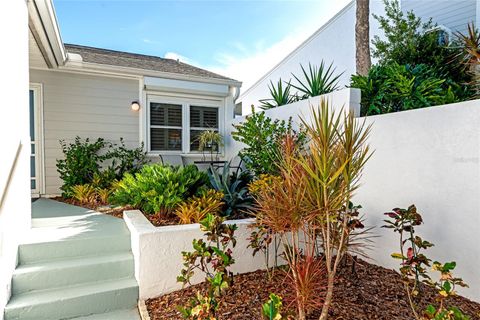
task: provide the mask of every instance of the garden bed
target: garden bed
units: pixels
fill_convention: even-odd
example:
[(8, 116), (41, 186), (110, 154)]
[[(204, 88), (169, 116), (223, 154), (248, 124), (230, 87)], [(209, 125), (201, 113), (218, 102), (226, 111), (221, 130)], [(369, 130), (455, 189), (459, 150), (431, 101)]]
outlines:
[[(346, 319), (369, 320), (373, 319), (398, 320), (413, 319), (399, 274), (391, 270), (359, 260), (355, 267), (355, 272), (352, 272), (352, 263), (346, 263), (339, 271), (334, 292), (334, 300), (329, 313), (331, 319)], [(269, 281), (266, 275), (266, 271), (256, 271), (235, 276), (235, 281), (233, 286), (226, 297), (226, 302), (220, 308), (218, 319), (239, 320), (263, 319), (260, 314), (261, 306), (268, 299), (269, 293), (275, 293), (287, 298), (289, 294), (282, 271), (277, 271), (273, 280)], [(145, 301), (151, 320), (170, 319), (183, 319), (176, 307), (187, 305), (197, 290), (205, 290), (203, 283), (153, 299)], [(480, 304), (469, 300), (463, 297), (457, 296), (450, 300), (451, 305), (458, 307), (473, 320), (480, 319)], [(435, 303), (435, 293), (431, 288), (423, 287), (423, 297), (418, 303), (422, 308), (431, 303)], [(314, 311), (307, 319), (318, 319), (319, 313)], [(289, 304), (285, 300), (284, 305)]]
[[(123, 218), (123, 212), (127, 210), (131, 210), (134, 208), (127, 206), (117, 206), (101, 205), (94, 203), (91, 204), (80, 202), (72, 198), (56, 197), (51, 199), (61, 202), (93, 210), (119, 218)], [(182, 225), (178, 217), (174, 215), (149, 214), (145, 213), (140, 210), (145, 217), (153, 226), (157, 227), (175, 225)], [(246, 212), (243, 212), (230, 216), (228, 220), (239, 220), (246, 219), (252, 217)]]

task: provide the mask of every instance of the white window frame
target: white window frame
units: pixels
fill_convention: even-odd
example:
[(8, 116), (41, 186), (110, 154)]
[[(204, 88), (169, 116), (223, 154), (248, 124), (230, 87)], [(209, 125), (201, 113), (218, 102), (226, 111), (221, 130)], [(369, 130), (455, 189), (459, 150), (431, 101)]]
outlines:
[[(161, 155), (182, 155), (199, 156), (203, 154), (201, 151), (190, 151), (190, 106), (213, 107), (218, 108), (218, 131), (224, 138), (225, 134), (225, 118), (224, 113), (225, 107), (225, 103), (224, 99), (217, 99), (208, 97), (194, 96), (170, 96), (152, 93), (147, 93), (146, 97), (147, 105), (145, 127), (144, 131), (145, 133), (147, 154), (152, 156)], [(161, 103), (182, 105), (182, 128), (177, 127), (150, 125), (150, 103)], [(173, 150), (151, 150), (150, 129), (155, 127), (164, 128), (182, 129), (182, 149), (177, 151)], [(219, 155), (224, 157), (224, 148), (221, 148)], [(208, 130), (212, 128), (204, 128)]]
[[(45, 193), (45, 184), (44, 161), (45, 163), (44, 155), (44, 139), (43, 116), (43, 87), (42, 83), (29, 83), (29, 91), (32, 90), (34, 94), (34, 110), (35, 108), (34, 119), (35, 141), (30, 144), (35, 144), (35, 156), (36, 188), (31, 190), (31, 197), (39, 197), (40, 195)], [(34, 156), (34, 154), (30, 154), (30, 156)], [(31, 177), (30, 180), (34, 180)], [(30, 165), (30, 158), (29, 163)], [(30, 176), (30, 169), (29, 174)]]

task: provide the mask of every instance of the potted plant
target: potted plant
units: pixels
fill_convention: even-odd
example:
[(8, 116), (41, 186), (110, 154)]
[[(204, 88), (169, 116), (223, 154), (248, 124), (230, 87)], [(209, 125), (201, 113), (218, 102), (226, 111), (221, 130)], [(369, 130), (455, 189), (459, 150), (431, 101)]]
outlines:
[(205, 160), (205, 150), (209, 150), (210, 152), (211, 161), (213, 161), (213, 153), (215, 150), (216, 154), (216, 160), (218, 157), (219, 151), (221, 146), (223, 146), (223, 136), (218, 132), (211, 130), (206, 130), (201, 133), (198, 138), (199, 142), (199, 150), (203, 152), (204, 158)]

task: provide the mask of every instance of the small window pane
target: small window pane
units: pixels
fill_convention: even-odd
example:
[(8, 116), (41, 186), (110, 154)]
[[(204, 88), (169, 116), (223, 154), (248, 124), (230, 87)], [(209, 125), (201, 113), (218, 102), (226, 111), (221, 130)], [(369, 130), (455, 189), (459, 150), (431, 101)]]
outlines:
[(211, 128), (218, 129), (218, 108), (212, 107), (190, 106), (190, 126), (196, 128)]
[(150, 125), (172, 126), (176, 126), (181, 127), (182, 125), (182, 105), (178, 105), (161, 103), (150, 103)]
[(34, 190), (36, 189), (36, 180), (32, 179), (31, 182), (31, 189)]
[(31, 146), (31, 154), (35, 154), (35, 144), (32, 143)]
[(182, 149), (182, 130), (180, 129), (151, 128), (150, 133), (150, 140), (151, 142), (150, 147), (152, 151), (171, 151), (169, 150), (176, 151)]
[(31, 170), (31, 177), (35, 177), (36, 175), (35, 157), (33, 156), (31, 156), (31, 162), (30, 160)]
[(30, 101), (29, 105), (30, 129), (30, 134), (32, 142), (34, 139), (35, 141), (35, 107), (34, 90), (30, 90), (29, 93), (29, 101)]

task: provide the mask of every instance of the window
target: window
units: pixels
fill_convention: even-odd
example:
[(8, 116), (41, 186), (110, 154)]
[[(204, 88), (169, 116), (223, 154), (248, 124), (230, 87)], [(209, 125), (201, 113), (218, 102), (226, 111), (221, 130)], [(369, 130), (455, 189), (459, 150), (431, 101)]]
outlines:
[[(222, 133), (223, 128), (220, 115), (223, 109), (221, 100), (192, 99), (177, 97), (167, 97), (148, 95), (148, 108), (146, 118), (147, 127), (144, 132), (147, 138), (148, 151), (154, 153), (178, 154), (180, 153), (199, 152), (199, 142), (198, 137), (203, 131), (210, 130)], [(213, 146), (213, 151), (217, 150), (218, 146)]]
[(182, 105), (176, 104), (156, 103), (152, 102), (150, 105), (150, 151), (173, 151), (182, 150)]
[[(218, 108), (213, 107), (209, 107), (195, 106), (191, 105), (190, 108), (190, 151), (199, 151), (199, 142), (198, 138), (201, 133), (207, 130), (210, 130), (218, 132), (219, 130), (218, 112)], [(218, 146), (214, 146), (214, 150), (217, 150)]]

